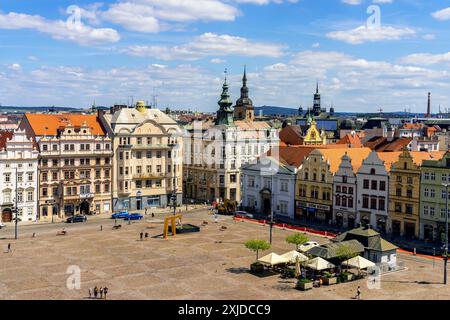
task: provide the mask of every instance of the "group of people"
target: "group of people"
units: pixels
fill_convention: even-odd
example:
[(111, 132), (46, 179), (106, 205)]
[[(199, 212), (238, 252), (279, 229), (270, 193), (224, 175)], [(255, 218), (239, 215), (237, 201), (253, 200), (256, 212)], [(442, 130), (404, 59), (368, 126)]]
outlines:
[(145, 236), (146, 240), (149, 236), (150, 235), (146, 232), (145, 234), (142, 232), (140, 232), (140, 240), (142, 241), (144, 237)]
[(96, 285), (93, 289), (91, 288), (89, 288), (89, 298), (92, 299), (92, 298), (96, 299), (100, 298), (101, 299), (106, 299), (108, 291), (108, 287), (102, 287), (98, 288)]

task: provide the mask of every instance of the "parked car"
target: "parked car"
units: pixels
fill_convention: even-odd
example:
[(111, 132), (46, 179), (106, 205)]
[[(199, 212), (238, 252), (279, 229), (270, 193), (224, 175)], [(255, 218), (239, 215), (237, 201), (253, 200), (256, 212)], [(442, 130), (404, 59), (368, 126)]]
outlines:
[(143, 218), (143, 215), (138, 213), (131, 213), (133, 214), (129, 214), (127, 218), (124, 219), (126, 220), (139, 220)]
[(309, 241), (307, 242), (306, 242), (302, 245), (299, 247), (299, 250), (303, 252), (307, 252), (309, 250), (314, 247), (315, 247), (320, 245), (316, 242), (314, 241)]
[(124, 219), (128, 218), (129, 214), (127, 211), (120, 211), (122, 212), (114, 213), (112, 214), (111, 218), (114, 219)]
[(66, 222), (69, 223), (83, 222), (87, 221), (87, 217), (84, 215), (77, 215), (67, 218)]
[(249, 213), (245, 211), (236, 211), (235, 214), (235, 216), (237, 216), (249, 218), (254, 218), (253, 214)]

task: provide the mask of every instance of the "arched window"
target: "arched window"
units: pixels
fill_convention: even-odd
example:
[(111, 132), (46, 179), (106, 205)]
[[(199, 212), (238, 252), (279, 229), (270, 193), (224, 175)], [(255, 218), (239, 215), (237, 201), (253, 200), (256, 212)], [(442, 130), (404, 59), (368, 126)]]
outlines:
[(336, 205), (339, 206), (341, 205), (341, 199), (340, 195), (337, 195), (336, 198)]
[(373, 167), (370, 171), (371, 176), (372, 175), (375, 175), (376, 173), (375, 169)]

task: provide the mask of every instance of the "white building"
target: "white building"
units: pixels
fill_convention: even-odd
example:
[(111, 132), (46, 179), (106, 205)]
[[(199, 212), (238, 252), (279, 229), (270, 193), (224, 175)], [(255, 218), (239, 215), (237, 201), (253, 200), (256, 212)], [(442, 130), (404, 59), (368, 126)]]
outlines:
[(252, 164), (246, 165), (241, 168), (241, 190), (242, 206), (244, 210), (263, 214), (270, 215), (273, 209), (274, 216), (283, 217), (294, 219), (295, 213), (295, 188), (297, 168), (283, 163), (272, 157), (265, 156), (260, 158), (256, 164)]
[(225, 80), (217, 114), (216, 121), (194, 122), (192, 126), (186, 127), (187, 135), (184, 140), (184, 156), (183, 160), (184, 176), (183, 180), (185, 196), (193, 201), (211, 202), (228, 200), (240, 202), (241, 196), (240, 167), (253, 162), (261, 155), (267, 152), (271, 148), (279, 145), (279, 141), (277, 129), (271, 127), (269, 123), (262, 121), (254, 121), (254, 112), (252, 103), (248, 96), (248, 89), (246, 85), (246, 77), (244, 73), (241, 96), (236, 103), (236, 109), (231, 108), (232, 102), (228, 92), (229, 86)]
[(17, 213), (19, 221), (36, 221), (38, 212), (37, 208), (38, 194), (38, 158), (39, 152), (36, 144), (33, 140), (28, 138), (25, 132), (18, 129), (14, 131), (6, 131), (0, 132), (0, 222), (12, 222), (15, 215), (13, 211), (17, 200)]
[(351, 159), (346, 153), (341, 159), (338, 171), (336, 173), (333, 178), (333, 220), (339, 227), (354, 228), (357, 215), (356, 207), (357, 209), (357, 182), (356, 175), (354, 172), (354, 168), (352, 164)]
[(182, 142), (181, 129), (173, 119), (158, 109), (148, 108), (143, 101), (138, 101), (135, 108), (121, 107), (117, 109), (113, 108), (110, 113), (101, 114), (100, 119), (113, 140), (114, 155), (113, 160), (113, 179), (112, 194), (114, 211), (126, 209), (135, 210), (143, 210), (149, 207), (165, 207), (173, 203), (173, 198), (175, 194), (177, 206), (182, 204)]
[(376, 151), (372, 151), (367, 158), (363, 160), (362, 164), (357, 173), (357, 193), (358, 197), (357, 206), (357, 223), (361, 222), (364, 225), (370, 224), (373, 228), (382, 232), (386, 232), (386, 224), (388, 216), (388, 174), (383, 161), (379, 157)]

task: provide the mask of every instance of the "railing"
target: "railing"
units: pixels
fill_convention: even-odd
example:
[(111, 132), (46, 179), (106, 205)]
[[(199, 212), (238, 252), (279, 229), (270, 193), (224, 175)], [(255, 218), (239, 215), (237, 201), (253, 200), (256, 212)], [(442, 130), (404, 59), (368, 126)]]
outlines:
[(133, 174), (133, 179), (146, 179), (163, 178), (165, 177), (169, 174), (163, 173), (142, 173), (138, 174)]

